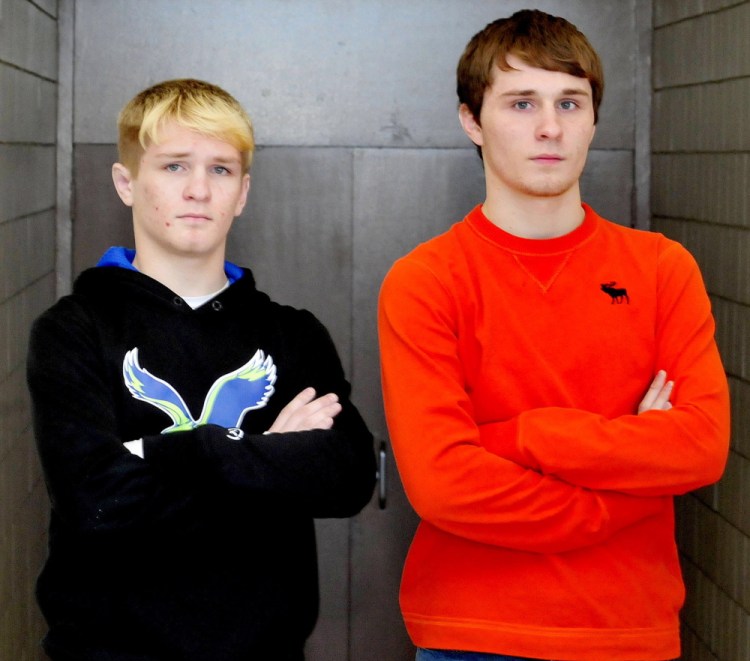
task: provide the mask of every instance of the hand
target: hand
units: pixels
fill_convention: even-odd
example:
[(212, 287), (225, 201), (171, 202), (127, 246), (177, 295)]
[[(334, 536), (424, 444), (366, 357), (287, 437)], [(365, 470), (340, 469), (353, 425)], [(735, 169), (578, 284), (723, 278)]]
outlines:
[(638, 414), (651, 410), (670, 410), (672, 406), (669, 400), (674, 385), (674, 381), (667, 381), (667, 373), (663, 370), (659, 370), (656, 375), (643, 399), (638, 406)]
[(305, 431), (315, 429), (330, 429), (333, 425), (334, 419), (342, 409), (337, 396), (331, 393), (316, 398), (316, 391), (310, 387), (303, 390), (286, 405), (281, 411), (267, 433), (276, 433), (296, 431)]

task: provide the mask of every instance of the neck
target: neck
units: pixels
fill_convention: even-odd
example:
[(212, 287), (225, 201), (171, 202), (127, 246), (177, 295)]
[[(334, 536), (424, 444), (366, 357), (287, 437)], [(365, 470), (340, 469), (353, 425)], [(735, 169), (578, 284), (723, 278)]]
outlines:
[(483, 212), (490, 221), (508, 233), (522, 238), (539, 239), (548, 239), (563, 236), (573, 231), (583, 222), (585, 213), (582, 207), (579, 190), (577, 186), (562, 194), (548, 197), (516, 194), (489, 193), (483, 205)]
[(188, 258), (181, 256), (166, 257), (162, 255), (155, 257), (137, 250), (133, 265), (141, 272), (156, 280), (174, 292), (182, 297), (204, 296), (218, 291), (226, 284), (227, 278), (224, 268), (224, 261), (223, 256), (209, 258), (201, 257), (192, 257)]

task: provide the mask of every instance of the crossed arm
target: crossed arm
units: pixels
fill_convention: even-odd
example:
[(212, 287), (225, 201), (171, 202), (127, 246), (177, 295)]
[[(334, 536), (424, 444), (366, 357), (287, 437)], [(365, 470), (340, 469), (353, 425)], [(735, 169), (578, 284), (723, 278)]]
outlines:
[[(338, 397), (334, 392), (318, 397), (314, 388), (308, 387), (295, 396), (280, 412), (274, 422), (266, 433), (281, 433), (303, 431), (332, 429), (334, 423), (334, 419), (342, 410)], [(123, 443), (125, 447), (134, 455), (144, 458), (143, 439), (137, 439)]]
[[(66, 302), (35, 324), (30, 343), (28, 375), (33, 404), (35, 433), (54, 510), (74, 528), (89, 532), (145, 529), (168, 530), (211, 520), (211, 513), (223, 499), (247, 503), (249, 516), (255, 506), (291, 508), (298, 514), (319, 517), (352, 516), (369, 500), (374, 482), (375, 468), (371, 435), (348, 397), (349, 388), (330, 338), (320, 324), (311, 323), (300, 336), (298, 368), (306, 371), (294, 377), (299, 385), (308, 381), (325, 395), (318, 397), (314, 388), (305, 388), (278, 413), (265, 436), (260, 428), (240, 439), (219, 426), (207, 425), (170, 434), (155, 433), (143, 437), (145, 461), (123, 448), (123, 443), (137, 434), (125, 430), (132, 420), (121, 408), (131, 400), (118, 401), (118, 388), (111, 375), (117, 371), (105, 365), (97, 334), (91, 330), (86, 311), (73, 302)], [(160, 419), (149, 425), (158, 430)]]
[[(412, 262), (398, 265), (384, 283), (379, 310), (384, 394), (390, 435), (406, 492), (420, 517), (445, 531), (476, 541), (530, 551), (557, 552), (600, 543), (619, 530), (670, 507), (671, 496), (716, 480), (722, 471), (728, 444), (728, 426), (726, 381), (713, 340), (713, 325), (705, 292), (696, 269), (682, 269), (660, 301), (663, 320), (655, 331), (661, 343), (655, 355), (672, 373), (658, 372), (631, 413), (610, 419), (583, 409), (559, 407), (531, 408), (509, 419), (480, 424), (467, 388), (462, 355), (458, 349), (450, 295), (429, 270)], [(692, 298), (696, 304), (686, 309), (682, 300)], [(431, 291), (429, 301), (421, 293)]]

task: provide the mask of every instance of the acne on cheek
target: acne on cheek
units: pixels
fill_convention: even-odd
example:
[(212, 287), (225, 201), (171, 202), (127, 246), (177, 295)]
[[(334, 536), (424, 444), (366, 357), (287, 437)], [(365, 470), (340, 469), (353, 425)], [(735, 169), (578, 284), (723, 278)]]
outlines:
[[(171, 227), (172, 225), (171, 221), (167, 220), (165, 220), (165, 227)], [(154, 206), (155, 213), (158, 213), (160, 210), (160, 208), (158, 204)]]

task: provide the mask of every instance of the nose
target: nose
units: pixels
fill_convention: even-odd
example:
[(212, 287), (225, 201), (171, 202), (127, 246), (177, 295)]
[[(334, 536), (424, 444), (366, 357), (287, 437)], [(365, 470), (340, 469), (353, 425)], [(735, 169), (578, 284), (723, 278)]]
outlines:
[(207, 173), (203, 170), (197, 168), (191, 171), (185, 185), (184, 196), (188, 199), (205, 200), (210, 197), (210, 188)]
[(539, 122), (537, 126), (537, 137), (540, 139), (556, 139), (560, 137), (562, 130), (560, 119), (554, 107), (544, 107), (539, 115)]

